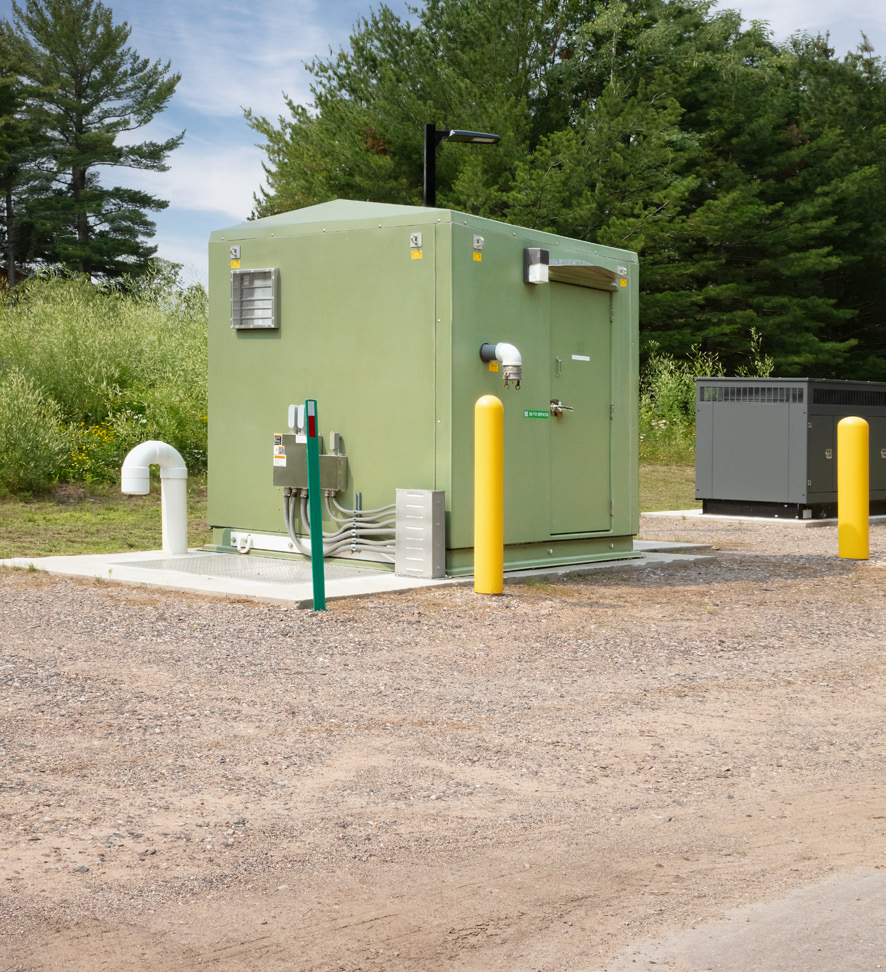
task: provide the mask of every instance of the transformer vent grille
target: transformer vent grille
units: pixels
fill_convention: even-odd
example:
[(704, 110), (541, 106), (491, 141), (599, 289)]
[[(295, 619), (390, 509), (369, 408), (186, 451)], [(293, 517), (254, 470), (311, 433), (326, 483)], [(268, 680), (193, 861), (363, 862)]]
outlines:
[(714, 402), (742, 404), (747, 403), (769, 403), (802, 404), (804, 400), (804, 388), (794, 386), (751, 386), (707, 384), (698, 386), (698, 402)]
[(836, 405), (886, 407), (886, 392), (858, 389), (824, 388), (814, 388), (813, 393), (813, 404), (830, 405)]

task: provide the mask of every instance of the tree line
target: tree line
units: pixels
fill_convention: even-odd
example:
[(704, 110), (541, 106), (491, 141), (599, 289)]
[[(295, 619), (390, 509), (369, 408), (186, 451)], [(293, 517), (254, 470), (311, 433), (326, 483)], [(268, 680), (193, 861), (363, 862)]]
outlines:
[(742, 367), (755, 334), (781, 374), (886, 380), (884, 236), (886, 229), (886, 90), (883, 63), (862, 34), (856, 51), (838, 58), (826, 37), (799, 33), (777, 44), (767, 26), (699, 0), (427, 0), (408, 20), (384, 5), (358, 23), (345, 48), (310, 64), (313, 103), (307, 107), (287, 99), (287, 113), (274, 120), (246, 111), (247, 121), (264, 139), (266, 184), (257, 197), (255, 216), (269, 215), (341, 197), (421, 205), (423, 125), (491, 131), (503, 136), (496, 148), (442, 144), (437, 157), (437, 205), (639, 252), (641, 260), (641, 328), (646, 341), (673, 355), (715, 352), (728, 367)]
[(166, 140), (136, 142), (130, 134), (146, 125), (167, 105), (180, 78), (167, 64), (142, 58), (127, 45), (131, 29), (125, 22), (115, 25), (112, 11), (96, 0), (28, 0), (12, 3), (12, 21), (0, 21), (0, 230), (8, 286), (14, 287), (24, 267), (47, 265), (103, 279), (144, 272), (156, 250), (149, 242), (156, 228), (147, 213), (163, 210), (169, 203), (140, 190), (102, 185), (102, 171), (122, 167), (165, 172), (167, 155), (181, 143), (184, 133)]

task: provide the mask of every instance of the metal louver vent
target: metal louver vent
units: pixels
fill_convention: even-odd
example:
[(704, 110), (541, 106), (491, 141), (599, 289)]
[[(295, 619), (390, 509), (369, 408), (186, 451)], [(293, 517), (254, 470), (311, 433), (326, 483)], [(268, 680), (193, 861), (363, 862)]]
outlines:
[(839, 388), (813, 388), (813, 404), (830, 405), (865, 406), (882, 407), (886, 406), (886, 392)]
[(237, 329), (273, 329), (278, 327), (277, 304), (277, 282), (278, 272), (276, 268), (269, 269), (241, 270), (231, 270), (231, 327)]
[(781, 386), (754, 386), (707, 384), (699, 384), (698, 389), (698, 400), (702, 402), (745, 403), (771, 403), (802, 404), (804, 400), (804, 391), (803, 387)]

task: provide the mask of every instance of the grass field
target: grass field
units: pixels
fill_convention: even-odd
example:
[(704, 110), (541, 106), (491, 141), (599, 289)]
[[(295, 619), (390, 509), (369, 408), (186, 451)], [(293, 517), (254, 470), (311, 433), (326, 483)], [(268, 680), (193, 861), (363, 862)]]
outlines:
[(695, 465), (687, 465), (648, 463), (641, 463), (640, 468), (640, 512), (647, 512), (663, 510), (679, 510), (701, 508), (701, 503), (695, 499)]
[[(148, 496), (124, 496), (112, 485), (85, 487), (69, 485), (59, 487), (49, 496), (24, 500), (9, 497), (0, 501), (0, 559), (160, 549), (160, 490), (156, 483)], [(694, 498), (694, 467), (659, 464), (641, 464), (640, 479), (640, 511), (693, 508), (699, 505)], [(198, 546), (210, 541), (210, 533), (206, 519), (206, 477), (192, 477), (189, 481), (189, 546)]]
[[(156, 483), (147, 496), (123, 496), (117, 487), (108, 485), (85, 487), (70, 485), (59, 487), (50, 496), (25, 500), (10, 498), (0, 499), (0, 558), (66, 555), (161, 549), (160, 487)], [(206, 477), (191, 477), (188, 484), (189, 546), (199, 546), (211, 540), (206, 520)]]

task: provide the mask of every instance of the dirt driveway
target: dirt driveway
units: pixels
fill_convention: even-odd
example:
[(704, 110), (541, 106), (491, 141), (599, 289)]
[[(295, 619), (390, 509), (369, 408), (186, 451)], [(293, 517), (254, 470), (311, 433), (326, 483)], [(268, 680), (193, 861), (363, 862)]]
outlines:
[(886, 823), (884, 776), (886, 526), (873, 528), (871, 562), (839, 561), (834, 528), (755, 527), (646, 519), (644, 537), (716, 543), (715, 560), (642, 569), (621, 566), (554, 584), (512, 584), (496, 599), (456, 587), (332, 604), (326, 614), (3, 571), (0, 582), (0, 969), (6, 972), (388, 970), (487, 970), (599, 972), (637, 942), (719, 917), (728, 908), (779, 898), (828, 876), (882, 866)]

